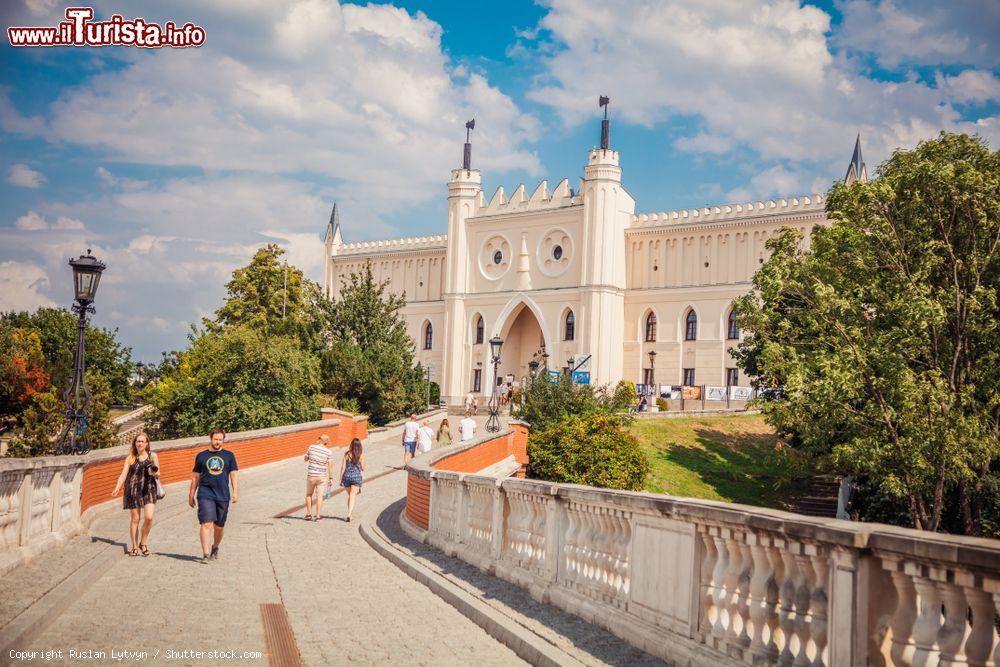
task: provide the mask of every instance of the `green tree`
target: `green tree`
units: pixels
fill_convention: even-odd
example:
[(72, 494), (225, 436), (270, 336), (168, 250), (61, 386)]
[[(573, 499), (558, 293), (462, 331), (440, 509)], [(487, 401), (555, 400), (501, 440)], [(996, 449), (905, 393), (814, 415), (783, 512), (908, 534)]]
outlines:
[[(24, 411), (11, 441), (8, 456), (17, 457), (48, 456), (61, 453), (58, 439), (66, 425), (65, 402), (55, 387), (50, 387), (47, 391), (35, 393)], [(99, 372), (87, 371), (86, 382), (91, 395), (88, 407), (87, 436), (92, 449), (106, 448), (117, 444), (116, 429), (111, 422), (109, 407), (112, 395), (110, 383)]]
[(319, 285), (305, 278), (302, 271), (282, 260), (286, 251), (274, 244), (269, 244), (256, 252), (248, 265), (234, 271), (232, 278), (226, 285), (228, 295), (224, 304), (216, 313), (215, 321), (205, 321), (211, 331), (244, 325), (268, 335), (282, 335), (295, 336), (308, 348), (316, 347), (324, 315), (324, 302)]
[(574, 414), (560, 420), (550, 422), (540, 430), (532, 428), (527, 448), (529, 477), (555, 482), (579, 484), (604, 488), (627, 490), (641, 490), (650, 465), (637, 440), (615, 415), (599, 412)]
[(49, 376), (44, 367), (45, 358), (42, 352), (40, 338), (35, 330), (11, 326), (9, 322), (0, 320), (0, 420), (19, 417), (34, 395), (47, 390), (50, 385)]
[[(32, 330), (37, 333), (44, 358), (44, 367), (51, 381), (61, 392), (69, 381), (73, 367), (73, 358), (76, 348), (78, 316), (63, 308), (40, 308), (34, 312), (11, 312), (0, 314), (0, 321), (14, 327)], [(129, 380), (134, 369), (130, 349), (119, 342), (117, 329), (111, 330), (96, 327), (88, 323), (84, 333), (87, 368), (99, 372), (110, 384), (112, 404), (130, 404), (132, 400)]]
[(841, 472), (865, 475), (882, 491), (905, 502), (914, 527), (939, 531), (949, 497), (955, 497), (962, 517), (958, 529), (969, 534), (981, 533), (983, 515), (1000, 511), (982, 504), (993, 496), (982, 487), (1000, 453), (1000, 311), (1000, 157), (980, 140), (963, 135), (943, 134), (937, 140), (924, 142), (912, 151), (898, 151), (878, 169), (878, 178), (868, 183), (838, 184), (828, 193), (827, 212), (833, 224), (814, 228), (808, 250), (797, 232), (788, 229), (768, 243), (772, 256), (754, 277), (754, 291), (736, 303), (740, 325), (748, 334), (735, 356), (764, 394), (759, 404), (768, 419), (794, 445), (815, 454), (824, 465)]
[(354, 401), (374, 424), (382, 424), (399, 418), (422, 407), (426, 400), (426, 390), (421, 369), (414, 363), (414, 343), (408, 334), (400, 310), (405, 304), (404, 297), (387, 292), (388, 281), (380, 283), (375, 280), (369, 263), (360, 271), (343, 279), (339, 300), (330, 304), (323, 335), (328, 347), (322, 355), (323, 391), (343, 399)]
[(246, 325), (238, 325), (221, 332), (194, 332), (191, 348), (179, 354), (176, 371), (160, 379), (152, 394), (152, 402), (156, 409), (157, 436), (178, 437), (201, 435), (216, 427), (231, 431), (258, 429), (318, 419), (319, 414), (316, 396), (320, 388), (318, 361), (314, 355), (302, 350), (297, 339), (289, 336), (269, 336)]
[(594, 387), (590, 385), (574, 383), (567, 374), (562, 374), (557, 381), (550, 381), (541, 375), (534, 380), (528, 382), (526, 387), (522, 388), (522, 402), (514, 408), (514, 417), (530, 423), (532, 433), (548, 428), (550, 424), (559, 423), (572, 416), (599, 413), (623, 425), (630, 423), (627, 411), (634, 399), (634, 386), (629, 383), (620, 383), (613, 392), (604, 387)]

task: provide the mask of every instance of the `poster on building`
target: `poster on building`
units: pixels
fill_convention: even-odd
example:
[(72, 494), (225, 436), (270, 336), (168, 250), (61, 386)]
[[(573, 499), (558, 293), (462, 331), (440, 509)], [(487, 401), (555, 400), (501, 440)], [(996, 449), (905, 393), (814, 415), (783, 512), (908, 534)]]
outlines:
[(702, 396), (702, 388), (699, 386), (683, 386), (681, 389), (681, 395), (684, 400), (700, 400)]
[(730, 386), (730, 396), (731, 400), (740, 401), (747, 401), (751, 400), (753, 393), (752, 387)]
[(668, 399), (670, 398), (671, 389), (672, 389), (671, 385), (659, 385), (659, 392), (658, 396), (661, 398)]
[(637, 395), (644, 395), (645, 393), (645, 385), (641, 384), (636, 384), (635, 387)]
[(552, 383), (558, 383), (560, 375), (559, 371), (555, 370), (547, 370), (547, 376), (548, 380)]
[(669, 398), (672, 400), (680, 400), (682, 397), (682, 387), (674, 385), (669, 385)]
[(507, 374), (505, 377), (505, 383), (509, 385), (513, 383), (514, 381), (514, 375), (512, 374)]
[(590, 384), (590, 373), (587, 371), (574, 371), (572, 377), (574, 383), (581, 384)]
[(706, 400), (717, 401), (726, 401), (727, 392), (726, 387), (718, 386), (708, 386), (705, 388), (706, 392)]

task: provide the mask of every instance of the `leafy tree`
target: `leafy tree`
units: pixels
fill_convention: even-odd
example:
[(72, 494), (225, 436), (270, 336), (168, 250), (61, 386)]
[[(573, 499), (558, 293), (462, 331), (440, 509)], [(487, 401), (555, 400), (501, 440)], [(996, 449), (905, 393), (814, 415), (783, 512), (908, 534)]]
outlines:
[(414, 363), (414, 343), (406, 331), (405, 323), (399, 312), (405, 304), (404, 297), (387, 292), (387, 281), (379, 283), (374, 277), (369, 263), (362, 270), (344, 278), (340, 292), (340, 299), (330, 305), (322, 337), (329, 342), (322, 356), (323, 391), (341, 399), (354, 401), (375, 425), (392, 421), (420, 408), (426, 400), (426, 390), (421, 369)]
[(210, 331), (243, 325), (268, 335), (282, 335), (295, 336), (308, 348), (316, 347), (324, 313), (323, 299), (319, 285), (305, 277), (302, 271), (282, 260), (285, 251), (274, 243), (258, 249), (248, 265), (234, 271), (232, 278), (226, 285), (228, 296), (223, 306), (217, 311), (215, 321), (205, 321)]
[(631, 384), (620, 383), (613, 393), (606, 388), (574, 383), (568, 375), (562, 374), (557, 381), (552, 382), (541, 376), (531, 381), (523, 388), (521, 405), (515, 406), (514, 417), (530, 423), (532, 433), (548, 428), (550, 424), (559, 423), (572, 416), (600, 413), (623, 425), (627, 425), (631, 419), (625, 414), (633, 401), (634, 390), (630, 393), (627, 387)]
[[(76, 345), (78, 316), (63, 308), (41, 308), (34, 312), (11, 312), (0, 314), (0, 321), (13, 327), (31, 330), (37, 333), (43, 356), (45, 370), (51, 381), (60, 391), (64, 389), (71, 376)], [(84, 333), (87, 367), (98, 372), (110, 383), (112, 404), (130, 404), (132, 400), (129, 380), (134, 369), (131, 357), (131, 348), (123, 346), (118, 340), (118, 329), (110, 330), (96, 327), (88, 323)]]
[(841, 472), (863, 475), (887, 495), (902, 499), (915, 528), (941, 530), (949, 497), (954, 496), (961, 515), (960, 531), (980, 534), (984, 515), (1000, 512), (1000, 508), (982, 506), (996, 497), (982, 487), (1000, 451), (1000, 315), (1000, 154), (990, 152), (982, 141), (964, 135), (944, 134), (909, 151), (896, 151), (871, 183), (837, 184), (828, 194), (827, 211), (833, 225), (814, 228), (808, 250), (797, 232), (788, 229), (768, 243), (772, 258), (754, 275), (754, 291), (736, 304), (740, 325), (749, 334), (735, 355), (741, 367), (767, 392), (759, 404), (767, 418), (794, 445), (815, 454), (823, 464)]
[[(21, 417), (21, 423), (15, 431), (8, 452), (8, 456), (17, 457), (43, 456), (60, 454), (58, 439), (66, 425), (65, 402), (55, 387), (50, 387), (47, 391), (35, 393)], [(87, 386), (91, 393), (88, 409), (87, 435), (91, 448), (96, 449), (117, 445), (116, 428), (112, 425), (109, 408), (112, 395), (110, 383), (98, 372), (88, 371), (86, 378)]]
[(50, 385), (49, 376), (44, 367), (45, 360), (42, 352), (40, 338), (35, 330), (11, 326), (8, 322), (0, 320), (0, 419), (19, 416), (31, 401), (34, 395), (47, 390)]
[(152, 401), (156, 409), (157, 435), (164, 437), (180, 437), (204, 434), (216, 426), (231, 431), (265, 428), (317, 419), (319, 414), (315, 396), (320, 389), (318, 360), (311, 354), (302, 350), (297, 339), (289, 336), (269, 336), (246, 325), (239, 325), (220, 332), (204, 332), (192, 334), (192, 346), (180, 354), (176, 371), (160, 379), (153, 392)]
[(556, 482), (580, 484), (605, 488), (627, 490), (641, 490), (650, 465), (638, 442), (618, 418), (606, 412), (593, 412), (585, 414), (574, 414), (557, 421), (551, 421), (541, 430), (533, 428), (529, 436), (527, 451), (529, 459), (528, 475), (533, 478)]

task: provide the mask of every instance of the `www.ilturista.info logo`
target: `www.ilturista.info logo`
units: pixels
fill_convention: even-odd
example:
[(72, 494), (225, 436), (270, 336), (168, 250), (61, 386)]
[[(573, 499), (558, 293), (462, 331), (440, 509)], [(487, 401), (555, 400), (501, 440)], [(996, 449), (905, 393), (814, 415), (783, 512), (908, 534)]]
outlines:
[(198, 47), (205, 42), (206, 34), (205, 29), (190, 22), (178, 27), (174, 21), (168, 21), (162, 26), (139, 17), (129, 20), (116, 13), (108, 21), (92, 21), (95, 11), (90, 7), (70, 7), (65, 10), (66, 20), (53, 27), (9, 27), (7, 31), (10, 44), (16, 47), (95, 46), (134, 46), (146, 48), (170, 47), (175, 48)]

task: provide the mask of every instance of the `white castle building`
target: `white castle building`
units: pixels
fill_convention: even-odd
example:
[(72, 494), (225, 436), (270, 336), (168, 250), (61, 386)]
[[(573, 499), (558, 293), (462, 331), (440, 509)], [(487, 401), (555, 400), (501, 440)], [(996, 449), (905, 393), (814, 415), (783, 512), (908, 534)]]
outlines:
[[(750, 291), (752, 274), (768, 258), (764, 243), (786, 226), (806, 232), (826, 221), (823, 196), (817, 194), (665, 212), (640, 213), (623, 182), (618, 152), (608, 147), (608, 120), (602, 126), (602, 148), (591, 150), (577, 189), (564, 178), (551, 189), (545, 180), (529, 191), (521, 184), (509, 194), (500, 186), (488, 200), (481, 189), (481, 172), (471, 168), (468, 142), (464, 167), (452, 170), (448, 186), (447, 234), (436, 236), (344, 243), (335, 204), (325, 235), (324, 289), (328, 297), (337, 299), (342, 279), (370, 262), (376, 280), (389, 280), (390, 289), (406, 296), (403, 312), (421, 363), (432, 367), (432, 379), (440, 383), (442, 398), (451, 406), (462, 404), (468, 391), (487, 396), (495, 380), (489, 356), (489, 339), (497, 334), (504, 340), (498, 377), (526, 378), (531, 360), (545, 361), (549, 369), (564, 370), (569, 360), (589, 371), (592, 384), (606, 384), (625, 379), (644, 384), (732, 386), (747, 383), (728, 352), (741, 338), (731, 308), (734, 299)], [(846, 182), (867, 178), (858, 138)]]

